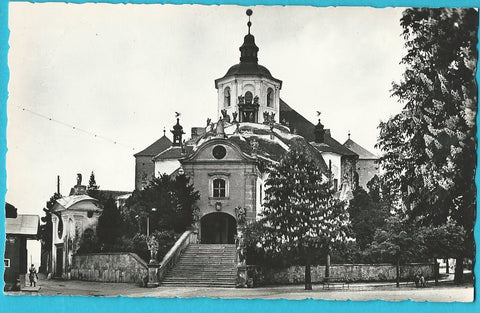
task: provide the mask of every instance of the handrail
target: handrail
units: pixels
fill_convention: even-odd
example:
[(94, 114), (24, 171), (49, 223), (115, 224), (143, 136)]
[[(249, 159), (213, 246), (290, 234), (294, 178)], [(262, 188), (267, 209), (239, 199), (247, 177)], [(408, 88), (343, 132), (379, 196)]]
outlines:
[(175, 243), (174, 245), (167, 253), (164, 257), (158, 269), (157, 274), (158, 281), (162, 280), (169, 269), (173, 268), (178, 261), (183, 251), (192, 243), (197, 243), (197, 234), (190, 230), (186, 230), (181, 236)]

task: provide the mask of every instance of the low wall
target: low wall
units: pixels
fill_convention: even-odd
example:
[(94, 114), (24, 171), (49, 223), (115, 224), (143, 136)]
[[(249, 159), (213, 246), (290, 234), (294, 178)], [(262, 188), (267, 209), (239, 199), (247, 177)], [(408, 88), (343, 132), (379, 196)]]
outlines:
[(70, 271), (70, 278), (72, 279), (90, 281), (113, 282), (138, 283), (143, 281), (143, 279), (147, 274), (147, 263), (134, 253), (93, 253), (91, 254), (77, 255), (73, 256), (72, 267)]
[[(353, 282), (358, 281), (392, 281), (396, 279), (396, 266), (391, 264), (336, 264), (330, 266), (330, 277), (343, 277)], [(266, 285), (289, 284), (304, 283), (305, 266), (292, 266), (290, 267), (281, 269), (269, 268), (258, 268), (256, 276), (256, 285)], [(433, 278), (434, 272), (434, 264), (425, 264), (413, 263), (400, 266), (400, 280), (411, 280), (417, 272), (421, 271), (426, 278)], [(325, 275), (325, 266), (311, 266), (311, 275), (312, 283), (321, 283)]]

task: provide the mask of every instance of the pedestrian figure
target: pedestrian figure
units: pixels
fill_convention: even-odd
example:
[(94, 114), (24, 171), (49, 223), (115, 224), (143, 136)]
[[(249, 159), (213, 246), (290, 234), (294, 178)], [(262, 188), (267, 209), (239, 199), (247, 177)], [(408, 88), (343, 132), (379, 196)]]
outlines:
[(38, 276), (37, 271), (34, 265), (33, 263), (29, 269), (29, 274), (30, 286), (32, 286), (36, 287), (37, 279), (38, 281)]
[(416, 287), (418, 288), (420, 283), (420, 274), (418, 273), (416, 273), (414, 277), (414, 282)]
[(419, 285), (422, 287), (426, 287), (426, 281), (424, 276), (423, 273), (420, 273), (419, 281)]

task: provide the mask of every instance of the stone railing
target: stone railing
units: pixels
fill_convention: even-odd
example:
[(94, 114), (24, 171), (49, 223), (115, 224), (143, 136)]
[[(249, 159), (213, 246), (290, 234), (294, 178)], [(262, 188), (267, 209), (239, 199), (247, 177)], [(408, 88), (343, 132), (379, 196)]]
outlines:
[(184, 250), (192, 243), (198, 243), (198, 237), (196, 232), (189, 230), (184, 232), (174, 245), (167, 253), (164, 257), (157, 271), (157, 278), (158, 282), (161, 282), (168, 271), (175, 266)]

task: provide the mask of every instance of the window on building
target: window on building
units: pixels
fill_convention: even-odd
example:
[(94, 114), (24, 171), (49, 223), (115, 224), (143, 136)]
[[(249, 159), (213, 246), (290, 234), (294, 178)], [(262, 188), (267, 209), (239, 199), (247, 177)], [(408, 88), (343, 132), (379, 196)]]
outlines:
[(4, 266), (5, 268), (9, 268), (10, 266), (10, 259), (4, 259)]
[(218, 178), (213, 180), (213, 197), (219, 198), (220, 197), (226, 197), (226, 182), (224, 179)]
[(252, 92), (248, 91), (245, 94), (245, 103), (248, 104), (252, 104), (253, 96)]
[(273, 90), (272, 88), (268, 88), (267, 93), (267, 107), (273, 107), (273, 94), (274, 96)]
[(229, 107), (231, 104), (231, 99), (230, 88), (228, 87), (227, 86), (224, 90), (224, 105), (225, 107)]

